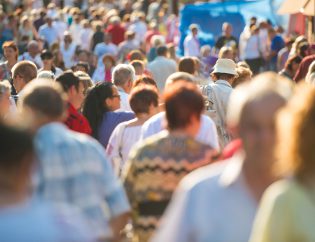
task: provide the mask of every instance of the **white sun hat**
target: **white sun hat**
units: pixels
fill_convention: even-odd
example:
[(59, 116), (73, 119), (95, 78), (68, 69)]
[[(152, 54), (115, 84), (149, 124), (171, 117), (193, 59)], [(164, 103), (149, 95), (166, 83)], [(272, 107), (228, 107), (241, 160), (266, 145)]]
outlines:
[(237, 67), (235, 62), (233, 60), (229, 59), (221, 58), (223, 59), (218, 59), (215, 65), (212, 73), (224, 73), (234, 75), (236, 76), (237, 74), (236, 67)]

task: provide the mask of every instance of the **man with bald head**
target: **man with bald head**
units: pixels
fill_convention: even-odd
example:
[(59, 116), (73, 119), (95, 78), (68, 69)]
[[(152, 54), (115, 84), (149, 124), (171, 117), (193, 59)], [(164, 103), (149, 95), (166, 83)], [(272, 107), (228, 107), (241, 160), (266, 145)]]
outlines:
[(232, 94), (230, 99), (227, 117), (227, 124), (234, 136), (241, 139), (243, 144), (242, 150), (231, 158), (222, 162), (207, 166), (191, 173), (184, 178), (177, 189), (172, 201), (165, 214), (160, 227), (153, 242), (171, 241), (176, 242), (186, 242), (190, 241), (201, 242), (241, 242), (248, 241), (258, 204), (264, 191), (275, 179), (272, 172), (272, 166), (276, 160), (273, 151), (275, 140), (275, 117), (277, 113), (286, 103), (292, 92), (292, 83), (275, 74), (267, 73), (256, 77), (252, 82), (240, 85)]

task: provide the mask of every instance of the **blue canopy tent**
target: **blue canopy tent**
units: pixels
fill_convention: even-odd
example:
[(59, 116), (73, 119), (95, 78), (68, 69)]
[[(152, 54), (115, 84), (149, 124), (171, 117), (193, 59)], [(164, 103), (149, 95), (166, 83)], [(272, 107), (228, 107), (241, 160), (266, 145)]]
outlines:
[(283, 0), (278, 0), (274, 1), (268, 0), (241, 0), (235, 1), (226, 1), (222, 2), (187, 5), (181, 10), (180, 15), (180, 27), (179, 27), (181, 35), (179, 46), (179, 54), (183, 56), (183, 43), (185, 38), (189, 32), (189, 25), (193, 23), (198, 24), (200, 28), (199, 37), (201, 45), (208, 44), (213, 46), (217, 37), (221, 35), (222, 29), (222, 25), (225, 21), (231, 23), (233, 27), (233, 36), (239, 37), (250, 17), (255, 16), (259, 19), (268, 19), (275, 23), (284, 23), (283, 19), (276, 15), (277, 10)]

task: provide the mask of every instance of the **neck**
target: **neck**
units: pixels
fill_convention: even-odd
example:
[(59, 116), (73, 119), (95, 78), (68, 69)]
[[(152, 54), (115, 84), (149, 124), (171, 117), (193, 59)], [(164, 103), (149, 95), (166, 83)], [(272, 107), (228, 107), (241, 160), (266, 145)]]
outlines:
[(273, 183), (275, 180), (276, 182), (276, 177), (272, 174), (271, 167), (266, 167), (268, 166), (262, 167), (257, 167), (255, 162), (251, 161), (250, 161), (245, 158), (243, 166), (243, 172), (246, 183), (255, 199), (259, 202), (263, 194), (267, 187)]
[(15, 65), (17, 61), (14, 59), (9, 59), (7, 60), (8, 62), (8, 66), (11, 71), (11, 68)]

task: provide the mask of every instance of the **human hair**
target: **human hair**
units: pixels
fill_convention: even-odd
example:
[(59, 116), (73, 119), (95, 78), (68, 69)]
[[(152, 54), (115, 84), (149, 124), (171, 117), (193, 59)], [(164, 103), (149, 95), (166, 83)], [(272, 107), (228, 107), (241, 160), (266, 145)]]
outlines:
[(87, 119), (92, 129), (92, 136), (96, 138), (98, 138), (98, 133), (99, 127), (102, 121), (104, 113), (105, 113), (111, 110), (106, 105), (105, 99), (110, 98), (113, 96), (113, 87), (114, 85), (110, 82), (99, 82), (93, 87), (88, 91), (83, 107), (83, 114)]
[(16, 60), (17, 60), (19, 55), (19, 51), (17, 46), (15, 42), (13, 41), (5, 41), (2, 46), (3, 51), (5, 48), (9, 48), (13, 49), (16, 53)]
[(143, 86), (144, 85), (136, 87), (131, 91), (129, 99), (130, 106), (132, 110), (135, 114), (145, 113), (149, 113), (151, 104), (155, 107), (159, 106), (158, 105), (158, 94), (156, 89), (151, 86), (147, 85)]
[(115, 58), (111, 55), (109, 54), (105, 54), (102, 58), (103, 63), (104, 63), (106, 59), (110, 60), (110, 61), (112, 64), (112, 66), (115, 66), (116, 64)]
[(156, 50), (156, 52), (158, 56), (166, 56), (168, 52), (168, 50), (167, 46), (163, 45), (159, 46), (158, 46)]
[(274, 95), (280, 98), (285, 102), (290, 98), (293, 92), (293, 83), (285, 78), (276, 74), (272, 72), (267, 72), (258, 75), (254, 77), (252, 81), (241, 84), (235, 88), (230, 97), (227, 110), (227, 114), (226, 119), (228, 126), (235, 127), (239, 125), (245, 108), (246, 106), (254, 101), (260, 100), (267, 97)]
[(285, 65), (285, 69), (292, 71), (293, 71), (292, 67), (293, 63), (295, 63), (300, 64), (302, 60), (302, 59), (299, 55), (295, 55), (291, 57), (286, 61)]
[(79, 61), (76, 65), (75, 67), (80, 67), (84, 68), (85, 72), (88, 73), (89, 73), (90, 69), (90, 66), (88, 62)]
[(230, 80), (235, 77), (234, 75), (226, 73), (211, 73), (211, 77), (212, 77), (214, 81), (221, 80)]
[(23, 108), (27, 107), (37, 112), (37, 114), (51, 119), (60, 119), (64, 115), (66, 108), (66, 102), (67, 98), (65, 93), (63, 92), (62, 88), (58, 83), (54, 82), (48, 82), (45, 80), (40, 79), (36, 79), (35, 81), (27, 85), (23, 90), (23, 94), (18, 104)]
[(219, 59), (226, 58), (227, 58), (229, 54), (232, 54), (233, 56), (233, 51), (232, 47), (223, 46), (219, 51), (218, 56)]
[(191, 57), (184, 57), (182, 58), (181, 58), (178, 64), (178, 71), (181, 72), (186, 72), (190, 74), (194, 74), (196, 70), (195, 68), (196, 66), (195, 60)]
[(133, 50), (129, 52), (127, 56), (129, 58), (127, 58), (129, 62), (131, 62), (135, 60), (139, 60), (142, 61), (144, 60), (144, 56), (142, 52), (139, 50)]
[(37, 68), (35, 64), (33, 62), (27, 61), (22, 61), (18, 62), (13, 66), (12, 71), (12, 76), (13, 78), (17, 76), (17, 75), (23, 78), (24, 82), (27, 83), (36, 78), (37, 74)]
[(165, 44), (165, 40), (164, 36), (160, 35), (155, 35), (151, 38), (150, 43), (150, 45), (153, 47), (157, 47), (161, 45), (164, 45)]
[(305, 82), (311, 84), (313, 86), (315, 86), (315, 72), (312, 73), (306, 77)]
[(252, 76), (252, 73), (250, 69), (249, 68), (241, 67), (243, 66), (238, 66), (236, 69), (238, 75), (234, 80), (232, 84), (233, 89), (234, 88), (240, 84), (250, 80)]
[(178, 81), (184, 81), (193, 83), (194, 81), (194, 76), (186, 72), (176, 72), (172, 74), (167, 78), (167, 79), (165, 83), (165, 89), (172, 84)]
[(276, 154), (279, 161), (275, 166), (275, 171), (279, 174), (286, 176), (293, 175), (299, 179), (304, 179), (308, 176), (314, 176), (315, 168), (314, 138), (315, 132), (315, 88), (304, 83), (299, 85), (295, 94), (284, 109), (280, 113), (277, 121), (278, 135), (276, 150)]
[(79, 90), (79, 86), (80, 80), (74, 73), (72, 70), (69, 70), (64, 72), (56, 78), (56, 82), (59, 82), (63, 88), (64, 91), (67, 92), (68, 92), (71, 87), (74, 85), (77, 91)]
[(124, 85), (129, 81), (133, 82), (135, 78), (135, 71), (132, 65), (128, 64), (118, 64), (115, 68), (114, 66), (112, 77), (113, 75), (113, 81), (116, 86), (122, 86)]
[[(5, 179), (7, 178), (11, 180), (19, 177), (12, 177), (12, 175), (17, 175), (18, 173), (17, 171), (23, 167), (25, 169), (23, 163), (27, 161), (29, 166), (32, 164), (34, 155), (34, 149), (33, 138), (31, 134), (27, 131), (16, 127), (0, 124), (0, 137), (1, 135), (0, 144), (0, 170), (1, 182), (6, 182)], [(4, 184), (0, 184), (1, 187)], [(29, 172), (28, 170), (24, 172)]]
[(200, 91), (196, 85), (192, 83), (188, 83), (187, 81), (179, 81), (175, 83), (170, 87), (166, 89), (164, 93), (164, 97), (166, 116), (167, 121), (169, 130), (174, 130), (187, 127), (189, 124), (192, 116), (196, 116), (200, 121), (200, 116), (204, 109), (204, 99)]
[(77, 71), (73, 73), (79, 78), (79, 79), (82, 84), (83, 84), (84, 88), (84, 95), (88, 94), (87, 93), (87, 90), (93, 86), (93, 83), (89, 75), (86, 73), (82, 71)]
[(133, 69), (139, 68), (143, 68), (144, 70), (144, 62), (140, 60), (134, 60), (130, 62), (130, 66), (131, 65), (135, 68)]
[(144, 76), (139, 78), (133, 82), (133, 88), (143, 85), (151, 85), (155, 87), (156, 88), (158, 88), (156, 83), (155, 80), (150, 77)]
[(7, 80), (3, 80), (5, 81), (0, 81), (0, 100), (4, 94), (8, 92), (10, 93), (11, 91), (11, 85), (9, 81)]

